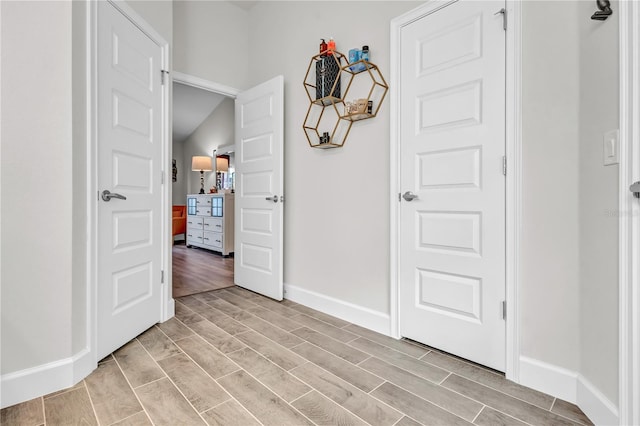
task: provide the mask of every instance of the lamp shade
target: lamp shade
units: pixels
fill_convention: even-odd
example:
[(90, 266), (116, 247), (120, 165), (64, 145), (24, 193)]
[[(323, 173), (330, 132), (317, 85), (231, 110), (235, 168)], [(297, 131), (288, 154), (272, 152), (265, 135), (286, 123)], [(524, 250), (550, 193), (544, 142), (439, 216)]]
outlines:
[(192, 156), (192, 171), (213, 171), (212, 164), (212, 158), (208, 156)]
[(229, 161), (228, 157), (221, 156), (217, 156), (219, 157), (216, 157), (216, 171), (221, 172), (227, 172), (229, 167)]

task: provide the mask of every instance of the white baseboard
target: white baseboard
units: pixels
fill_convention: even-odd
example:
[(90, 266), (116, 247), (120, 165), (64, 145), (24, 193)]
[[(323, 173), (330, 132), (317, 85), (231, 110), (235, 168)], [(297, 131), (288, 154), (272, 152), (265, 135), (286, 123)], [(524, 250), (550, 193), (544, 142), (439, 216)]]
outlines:
[(86, 348), (71, 357), (0, 376), (0, 385), (2, 389), (2, 401), (0, 401), (0, 409), (73, 386), (93, 371), (96, 367), (89, 350)]
[(285, 298), (352, 323), (375, 331), (386, 335), (390, 335), (390, 318), (389, 314), (377, 311), (371, 309), (298, 287), (293, 285), (284, 284)]
[(619, 412), (615, 404), (603, 395), (594, 385), (581, 375), (578, 375), (577, 388), (577, 393), (578, 405), (594, 424), (599, 425), (619, 425)]
[(527, 357), (520, 356), (520, 384), (575, 404), (585, 413), (595, 425), (619, 425), (619, 415), (617, 407), (583, 376), (570, 370)]
[(577, 373), (573, 371), (527, 357), (521, 355), (520, 360), (519, 376), (520, 384), (575, 404), (577, 400)]

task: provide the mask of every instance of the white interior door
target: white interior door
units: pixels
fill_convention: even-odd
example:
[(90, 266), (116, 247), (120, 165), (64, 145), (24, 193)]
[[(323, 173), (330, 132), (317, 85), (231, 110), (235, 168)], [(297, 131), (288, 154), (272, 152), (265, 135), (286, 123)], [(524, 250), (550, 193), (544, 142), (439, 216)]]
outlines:
[(239, 94), (235, 102), (236, 139), (235, 256), (235, 284), (277, 300), (283, 300), (283, 126), (284, 102), (284, 85), (282, 75)]
[(108, 2), (98, 2), (97, 89), (97, 124), (98, 186), (101, 196), (105, 190), (124, 198), (99, 199), (98, 204), (98, 232), (97, 348), (99, 360), (160, 320), (161, 312), (161, 211), (162, 205), (161, 182), (162, 130), (163, 122), (161, 81), (162, 49)]
[(401, 33), (400, 137), (401, 187), (404, 195), (400, 206), (399, 313), (401, 335), (499, 370), (505, 370), (505, 325), (502, 308), (505, 297), (505, 177), (503, 173), (503, 157), (505, 153), (505, 33), (500, 12), (506, 2), (457, 1), (402, 28)]

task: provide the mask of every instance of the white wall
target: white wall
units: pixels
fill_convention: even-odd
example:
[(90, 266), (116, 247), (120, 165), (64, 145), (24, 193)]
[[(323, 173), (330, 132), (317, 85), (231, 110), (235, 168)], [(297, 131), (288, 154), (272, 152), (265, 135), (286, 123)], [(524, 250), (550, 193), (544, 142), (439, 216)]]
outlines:
[[(603, 166), (602, 138), (605, 132), (617, 129), (619, 125), (619, 27), (618, 2), (613, 1), (612, 6), (614, 14), (604, 23), (580, 18), (580, 76), (580, 177), (579, 182), (580, 204), (580, 332), (581, 374), (602, 392), (615, 405), (618, 400), (618, 184), (619, 166)], [(589, 15), (593, 10), (592, 4), (579, 2), (578, 7), (579, 16)]]
[(86, 22), (87, 2), (72, 2), (72, 130), (73, 134), (72, 159), (72, 171), (73, 175), (72, 184), (73, 196), (72, 221), (74, 225), (72, 231), (72, 326), (73, 343), (72, 353), (77, 353), (82, 350), (88, 345), (87, 336), (87, 260), (87, 180), (83, 177), (87, 176), (87, 139), (86, 58)]
[[(186, 194), (191, 194), (198, 193), (200, 189), (200, 173), (191, 171), (191, 160), (193, 155), (204, 155), (213, 156), (213, 152), (217, 147), (234, 143), (235, 136), (234, 109), (234, 99), (228, 98), (223, 100), (220, 104), (203, 122), (183, 143), (183, 147), (184, 157), (183, 166), (186, 176), (186, 193), (184, 196), (182, 204), (186, 203)], [(215, 172), (205, 172), (205, 191), (208, 193), (210, 188), (215, 186)]]
[(605, 23), (589, 19), (594, 10), (592, 2), (529, 2), (522, 2), (523, 26), (522, 64), (523, 68), (523, 185), (522, 280), (520, 290), (522, 355), (547, 366), (530, 372), (549, 373), (542, 382), (529, 374), (524, 383), (551, 393), (564, 381), (566, 391), (596, 423), (610, 423), (616, 419), (615, 407), (618, 399), (618, 212), (618, 165), (604, 167), (602, 141), (604, 132), (617, 129), (619, 123), (618, 100), (619, 80), (617, 3), (612, 1), (613, 14)]
[[(246, 11), (225, 1), (193, 1), (175, 0), (173, 4), (173, 19), (175, 48), (174, 53), (174, 70), (238, 89), (246, 89), (249, 70), (248, 65), (248, 49), (249, 31)], [(269, 49), (276, 48), (275, 46), (269, 46)]]
[(521, 355), (577, 372), (579, 365), (579, 287), (578, 264), (579, 243), (578, 238), (578, 166), (580, 87), (579, 48), (577, 2), (549, 2), (527, 1), (522, 3), (522, 127), (523, 158), (522, 219), (522, 247), (520, 295), (521, 335)]
[(309, 103), (303, 87), (303, 80), (312, 55), (317, 54), (320, 38), (335, 37), (338, 51), (345, 53), (352, 47), (370, 46), (371, 61), (379, 65), (383, 75), (389, 79), (389, 23), (391, 19), (417, 6), (420, 2), (346, 2), (334, 3), (306, 2), (262, 2), (250, 10), (250, 80), (251, 86), (280, 74), (285, 76), (285, 214), (284, 283), (385, 314), (389, 312), (389, 98), (385, 100), (376, 118), (354, 124), (344, 147), (340, 149), (324, 150), (310, 148), (302, 130), (302, 126)]
[(173, 6), (172, 1), (162, 0), (126, 0), (126, 2), (136, 12), (168, 42), (172, 47), (173, 39)]
[[(2, 103), (0, 124), (2, 131), (1, 159), (2, 235), (2, 357), (1, 371), (2, 375), (69, 357), (72, 350), (72, 104), (72, 6), (70, 2), (2, 2), (1, 64)], [(48, 64), (45, 71), (40, 64)]]

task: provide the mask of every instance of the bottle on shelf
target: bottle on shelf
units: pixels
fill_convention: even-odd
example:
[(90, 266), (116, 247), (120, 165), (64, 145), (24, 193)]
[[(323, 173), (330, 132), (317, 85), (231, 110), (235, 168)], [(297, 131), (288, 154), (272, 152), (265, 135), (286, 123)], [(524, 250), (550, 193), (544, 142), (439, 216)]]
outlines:
[(354, 49), (350, 49), (348, 55), (348, 59), (349, 63), (355, 65), (351, 65), (350, 68), (351, 71), (358, 71), (361, 64), (354, 64), (360, 60), (361, 56), (361, 52), (359, 49), (355, 48)]
[(330, 37), (329, 41), (327, 45), (327, 53), (328, 55), (332, 55), (335, 52), (336, 48), (336, 44), (334, 39), (332, 38), (334, 37)]
[(322, 56), (326, 56), (327, 52), (327, 44), (325, 41), (325, 39), (321, 39), (320, 48), (319, 46), (320, 55)]
[(364, 45), (361, 52), (360, 59), (364, 60), (365, 61), (369, 61), (369, 47), (368, 45)]

